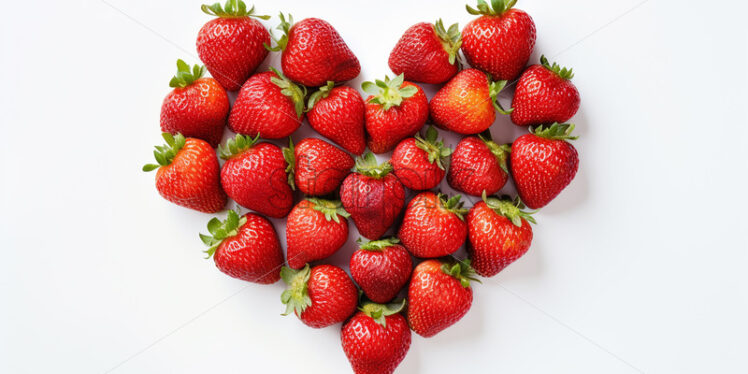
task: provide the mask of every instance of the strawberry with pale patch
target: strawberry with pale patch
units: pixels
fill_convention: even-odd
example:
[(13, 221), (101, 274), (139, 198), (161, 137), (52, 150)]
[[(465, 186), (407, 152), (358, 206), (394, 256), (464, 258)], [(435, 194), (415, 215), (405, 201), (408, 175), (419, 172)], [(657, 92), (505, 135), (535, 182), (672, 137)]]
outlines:
[(356, 311), (358, 300), (358, 292), (356, 286), (345, 271), (337, 266), (329, 265), (320, 265), (312, 268), (307, 264), (304, 268), (297, 270), (284, 266), (281, 270), (281, 277), (288, 287), (281, 295), (281, 301), (286, 307), (285, 315), (293, 313), (305, 324), (314, 328), (321, 328), (343, 322)]
[(321, 196), (330, 194), (337, 190), (343, 180), (350, 172), (355, 163), (353, 158), (345, 152), (321, 139), (313, 138), (305, 138), (294, 147), (293, 141), (289, 139), (289, 147), (283, 149), (284, 156), (288, 164), (287, 171), (289, 175), (288, 180), (292, 188), (297, 188), (306, 195)]
[(467, 235), (467, 226), (463, 216), (469, 211), (463, 208), (460, 194), (448, 199), (443, 195), (427, 191), (419, 194), (410, 201), (406, 209), (402, 223), (399, 230), (398, 236), (410, 253), (419, 258), (435, 258), (449, 255), (457, 251), (465, 242)]
[(360, 156), (364, 152), (366, 145), (364, 126), (364, 102), (358, 91), (351, 87), (345, 86), (335, 86), (333, 81), (328, 81), (327, 85), (320, 87), (318, 91), (311, 94), (307, 103), (307, 118), (311, 127), (321, 135), (336, 143), (349, 152)]
[(579, 92), (571, 81), (574, 75), (572, 70), (560, 66), (555, 62), (551, 65), (545, 57), (541, 55), (541, 65), (531, 65), (522, 75), (517, 84), (512, 104), (514, 110), (511, 115), (511, 120), (516, 124), (521, 126), (557, 123), (564, 123), (574, 116), (578, 109), (580, 104)]
[(388, 61), (389, 67), (396, 75), (404, 74), (404, 79), (410, 81), (437, 84), (444, 83), (456, 74), (460, 67), (460, 61), (458, 53), (462, 42), (458, 24), (453, 24), (446, 30), (441, 19), (433, 23), (422, 22), (408, 28), (399, 40), (390, 54)]
[(445, 160), (452, 153), (452, 149), (444, 146), (443, 140), (437, 140), (438, 132), (430, 125), (424, 138), (417, 134), (414, 138), (408, 138), (400, 142), (394, 150), (391, 161), (395, 174), (405, 186), (413, 190), (426, 190), (434, 188), (439, 185), (445, 174)]
[(490, 195), (499, 191), (507, 182), (509, 173), (507, 163), (512, 147), (508, 144), (500, 145), (490, 140), (490, 134), (466, 137), (458, 143), (452, 156), (449, 170), (447, 174), (447, 181), (452, 188), (473, 196), (481, 196), (484, 191)]
[(364, 243), (359, 238), (360, 249), (353, 254), (350, 260), (350, 270), (353, 278), (368, 298), (375, 302), (384, 303), (391, 301), (407, 283), (413, 268), (413, 264), (409, 253), (399, 242), (398, 238), (387, 238)]
[(350, 216), (342, 207), (341, 202), (312, 198), (308, 198), (299, 202), (291, 211), (287, 218), (286, 229), (287, 254), (289, 268), (301, 269), (306, 263), (326, 258), (332, 255), (344, 245), (348, 236), (348, 224), (346, 218)]

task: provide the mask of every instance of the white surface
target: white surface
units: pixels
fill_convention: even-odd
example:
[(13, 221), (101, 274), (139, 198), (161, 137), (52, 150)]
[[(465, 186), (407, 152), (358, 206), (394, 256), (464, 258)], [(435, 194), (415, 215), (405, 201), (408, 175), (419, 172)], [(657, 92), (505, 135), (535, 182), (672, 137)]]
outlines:
[[(743, 17), (747, 6), (726, 1), (707, 4), (669, 0), (650, 0), (633, 9), (639, 0), (607, 1), (581, 0), (521, 0), (517, 6), (530, 12), (539, 29), (534, 61), (542, 53), (574, 69), (583, 104), (576, 118), (581, 166), (573, 185), (538, 215), (534, 242), (529, 253), (498, 276), (475, 286), (474, 307), (461, 322), (432, 339), (415, 338), (399, 373), (484, 372), (523, 373), (654, 373), (747, 372), (748, 296), (746, 221), (746, 135), (747, 34)], [(0, 23), (3, 80), (0, 92), (0, 234), (3, 251), (0, 273), (0, 373), (132, 373), (277, 372), (334, 373), (350, 371), (340, 346), (338, 326), (314, 331), (292, 317), (280, 317), (282, 284), (259, 286), (228, 278), (202, 257), (199, 236), (210, 216), (168, 204), (155, 191), (152, 174), (141, 173), (140, 165), (151, 161), (152, 146), (160, 143), (157, 118), (177, 57), (195, 63), (194, 42), (198, 28), (211, 18), (200, 13), (198, 1), (90, 2), (14, 2), (5, 4)], [(296, 19), (320, 15), (335, 26), (362, 62), (363, 74), (352, 85), (388, 74), (387, 55), (402, 32), (411, 24), (443, 17), (447, 23), (470, 20), (460, 1), (419, 2), (382, 0), (373, 2), (285, 1), (282, 11), (291, 11)], [(506, 141), (520, 132), (502, 117), (494, 127), (495, 136)], [(280, 9), (271, 1), (256, 1), (258, 12), (275, 16)], [(351, 241), (332, 261), (344, 265), (354, 245)], [(306, 124), (295, 139), (312, 134)], [(277, 66), (279, 54), (267, 60)]]

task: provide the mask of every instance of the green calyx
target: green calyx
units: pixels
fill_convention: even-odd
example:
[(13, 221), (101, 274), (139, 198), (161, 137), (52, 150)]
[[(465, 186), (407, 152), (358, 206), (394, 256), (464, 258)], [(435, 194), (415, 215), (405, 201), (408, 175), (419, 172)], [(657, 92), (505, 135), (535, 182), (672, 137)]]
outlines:
[(499, 16), (503, 14), (510, 9), (516, 4), (517, 0), (491, 0), (490, 5), (484, 0), (477, 0), (477, 10), (471, 7), (466, 5), (466, 8), (469, 14), (474, 15), (482, 15)]
[(233, 138), (228, 139), (225, 145), (219, 145), (218, 150), (219, 154), (222, 159), (229, 159), (233, 157), (242, 153), (248, 149), (252, 147), (258, 142), (259, 138), (259, 132), (256, 137), (253, 138), (247, 135), (238, 134)]
[(404, 309), (406, 303), (406, 299), (404, 299), (399, 302), (384, 304), (379, 304), (368, 301), (364, 302), (358, 309), (371, 318), (380, 325), (386, 328), (386, 317), (389, 316), (394, 315), (400, 312)]
[(187, 63), (180, 59), (177, 59), (177, 67), (178, 69), (176, 75), (172, 77), (169, 83), (170, 87), (186, 87), (190, 85), (195, 81), (202, 77), (206, 70), (205, 66), (195, 64), (191, 69)]
[(445, 147), (443, 140), (444, 139), (437, 141), (438, 136), (438, 132), (433, 126), (429, 126), (426, 132), (426, 137), (424, 138), (417, 134), (415, 135), (416, 143), (415, 143), (417, 147), (427, 152), (429, 163), (433, 164), (435, 163), (440, 169), (444, 170), (445, 168), (443, 161), (444, 159), (452, 154), (453, 150), (449, 147)]
[(487, 78), (489, 82), (489, 95), (491, 99), (493, 105), (496, 110), (501, 114), (508, 115), (512, 113), (513, 109), (512, 107), (507, 110), (503, 108), (498, 99), (499, 94), (505, 87), (507, 83), (507, 80), (492, 81), (489, 75), (487, 73)]
[(306, 111), (310, 111), (320, 100), (328, 97), (335, 85), (335, 81), (327, 81), (326, 85), (321, 87), (316, 91), (310, 95), (307, 102), (307, 106)]
[(375, 80), (375, 82), (367, 81), (362, 83), (362, 89), (366, 92), (374, 96), (369, 102), (382, 105), (384, 110), (388, 110), (394, 106), (400, 106), (403, 100), (414, 96), (418, 91), (417, 87), (410, 85), (405, 87), (401, 87), (404, 82), (404, 74), (401, 74), (391, 80), (387, 75), (384, 80)]
[(357, 241), (357, 245), (358, 243), (361, 250), (380, 252), (387, 248), (397, 244), (401, 241), (395, 237), (386, 238), (377, 240), (372, 240), (364, 243), (360, 237)]
[(445, 210), (455, 214), (459, 219), (464, 221), (464, 215), (468, 213), (470, 209), (463, 208), (464, 202), (461, 201), (461, 195), (459, 194), (455, 195), (450, 198), (446, 195), (440, 193), (436, 196), (438, 196), (439, 202), (441, 204), (441, 208)]
[(294, 23), (292, 15), (289, 12), (287, 19), (282, 12), (279, 14), (280, 22), (276, 29), (282, 31), (282, 36), (277, 40), (274, 35), (272, 30), (270, 30), (271, 39), (276, 43), (274, 47), (265, 43), (262, 43), (267, 50), (276, 52), (284, 50), (286, 48), (288, 41), (288, 37), (290, 30)]
[(271, 67), (270, 69), (278, 76), (271, 78), (271, 82), (280, 88), (282, 94), (290, 98), (293, 102), (295, 107), (295, 111), (299, 119), (301, 118), (304, 112), (304, 105), (305, 101), (304, 99), (307, 93), (306, 87), (302, 85), (298, 85), (294, 83), (275, 68)]
[(296, 190), (295, 179), (295, 149), (292, 138), (289, 136), (289, 147), (283, 147), (282, 151), (284, 158), (287, 164), (286, 170), (285, 170), (288, 175), (287, 182), (293, 190)]
[(445, 29), (441, 18), (434, 23), (434, 30), (441, 41), (443, 48), (449, 55), (449, 63), (455, 65), (453, 64), (457, 63), (458, 68), (462, 66), (458, 55), (458, 53), (462, 43), (462, 37), (457, 23), (450, 25), (448, 29)]
[(372, 152), (368, 152), (356, 159), (354, 171), (366, 176), (378, 179), (382, 178), (388, 174), (393, 170), (391, 163), (388, 161), (378, 164), (376, 157)]
[(339, 217), (347, 218), (351, 216), (342, 206), (341, 201), (337, 201), (327, 200), (316, 198), (306, 198), (306, 200), (314, 204), (313, 209), (320, 212), (324, 214), (327, 221), (333, 221), (336, 223), (340, 223)]
[(572, 68), (567, 69), (566, 67), (562, 67), (555, 62), (551, 65), (548, 61), (544, 55), (541, 55), (540, 61), (542, 66), (558, 75), (561, 79), (569, 80), (574, 77), (573, 70)]
[(156, 150), (154, 150), (154, 156), (158, 164), (147, 164), (143, 166), (142, 171), (148, 172), (156, 169), (162, 166), (166, 166), (170, 165), (177, 154), (184, 146), (187, 143), (185, 138), (180, 132), (175, 135), (165, 132), (161, 134), (166, 142), (166, 144), (159, 146), (155, 146)]
[(199, 235), (203, 243), (209, 247), (208, 249), (204, 251), (207, 255), (206, 258), (210, 258), (215, 252), (218, 246), (226, 239), (237, 235), (239, 230), (247, 221), (247, 217), (241, 217), (237, 211), (233, 210), (229, 210), (226, 220), (222, 221), (214, 217), (208, 222), (207, 227), (210, 235), (206, 235), (201, 233)]
[(526, 208), (518, 197), (513, 200), (507, 198), (487, 197), (486, 192), (483, 190), (482, 198), (489, 208), (493, 210), (496, 213), (509, 219), (515, 226), (520, 227), (522, 226), (522, 219), (534, 224), (538, 223), (531, 215), (536, 212), (527, 212), (522, 209)]
[(507, 162), (511, 151), (511, 144), (506, 144), (500, 145), (494, 142), (488, 137), (487, 137), (482, 134), (477, 135), (485, 144), (489, 149), (491, 153), (495, 156), (499, 163), (500, 168), (505, 172), (509, 173)]
[(306, 264), (304, 268), (296, 270), (283, 265), (280, 272), (281, 278), (288, 287), (281, 295), (281, 302), (286, 305), (286, 310), (282, 315), (289, 315), (292, 311), (299, 315), (308, 307), (312, 305), (312, 302), (308, 292), (307, 282), (309, 281), (311, 272), (309, 264)]
[(530, 127), (530, 132), (537, 136), (548, 139), (555, 140), (574, 140), (578, 139), (578, 136), (572, 136), (571, 134), (575, 128), (575, 124), (560, 124), (555, 121), (552, 125), (542, 125), (535, 127)]
[(269, 15), (258, 15), (254, 14), (254, 5), (248, 10), (245, 3), (240, 0), (227, 0), (223, 8), (220, 3), (215, 3), (211, 5), (203, 4), (200, 9), (206, 14), (223, 18), (253, 17), (265, 20), (271, 19)]
[(465, 288), (470, 288), (470, 281), (475, 281), (481, 284), (481, 281), (476, 277), (474, 269), (470, 265), (471, 261), (468, 259), (457, 261), (454, 260), (443, 262), (441, 268), (442, 272), (455, 278), (460, 281), (461, 285)]

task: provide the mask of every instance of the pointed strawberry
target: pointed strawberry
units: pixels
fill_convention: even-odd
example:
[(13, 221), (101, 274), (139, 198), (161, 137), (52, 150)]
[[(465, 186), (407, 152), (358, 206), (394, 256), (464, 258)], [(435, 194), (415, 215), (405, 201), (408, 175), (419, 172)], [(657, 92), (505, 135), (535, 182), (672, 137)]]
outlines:
[(427, 191), (419, 194), (410, 201), (406, 209), (402, 223), (399, 230), (398, 236), (410, 253), (419, 258), (435, 258), (449, 255), (457, 251), (465, 242), (467, 235), (467, 227), (463, 215), (469, 211), (462, 208), (461, 195), (456, 195), (448, 199), (443, 195)]
[(483, 135), (467, 137), (460, 141), (456, 147), (451, 159), (450, 167), (447, 176), (447, 181), (452, 188), (473, 196), (481, 196), (484, 191), (489, 195), (497, 193), (506, 183), (508, 178), (507, 160), (511, 151), (511, 145), (499, 145)]
[(444, 177), (445, 173), (444, 161), (453, 151), (449, 148), (444, 146), (443, 140), (437, 141), (438, 132), (430, 125), (424, 138), (417, 134), (414, 138), (408, 138), (400, 142), (394, 150), (391, 161), (395, 174), (404, 185), (413, 190), (428, 190), (436, 187)]
[(511, 120), (516, 124), (521, 126), (557, 123), (563, 123), (569, 120), (578, 110), (580, 103), (579, 92), (571, 81), (573, 77), (572, 69), (562, 68), (557, 63), (550, 64), (545, 56), (541, 56), (541, 65), (531, 65), (521, 76), (517, 84), (512, 104), (514, 110), (511, 115)]
[(437, 84), (444, 83), (458, 72), (460, 65), (458, 52), (462, 42), (458, 24), (453, 24), (446, 30), (441, 19), (434, 24), (424, 22), (414, 25), (407, 29), (390, 54), (388, 62), (390, 68), (396, 75), (404, 74), (404, 79), (410, 81)]
[(288, 164), (287, 171), (289, 175), (288, 180), (293, 188), (297, 188), (306, 195), (318, 196), (327, 195), (337, 190), (343, 180), (350, 172), (355, 163), (352, 157), (338, 148), (320, 139), (314, 138), (305, 138), (294, 147), (293, 141), (289, 139), (289, 147), (283, 149), (284, 156)]
[(294, 269), (301, 269), (306, 263), (326, 258), (332, 255), (344, 245), (348, 237), (348, 225), (346, 218), (350, 216), (342, 207), (341, 202), (312, 198), (308, 198), (301, 201), (295, 206), (287, 217), (286, 232), (288, 266)]
[(328, 81), (326, 86), (322, 86), (319, 90), (310, 95), (307, 106), (307, 118), (311, 127), (321, 135), (336, 143), (349, 152), (359, 156), (364, 152), (366, 145), (364, 126), (364, 102), (357, 90), (347, 86), (334, 86), (334, 81)]
[(391, 301), (408, 282), (413, 266), (410, 255), (404, 247), (398, 244), (399, 240), (395, 238), (388, 238), (364, 243), (359, 239), (360, 249), (353, 253), (350, 262), (350, 269), (352, 277), (361, 288), (366, 296), (374, 302), (383, 303)]
[(287, 315), (293, 312), (304, 324), (314, 328), (322, 328), (344, 321), (355, 312), (358, 300), (358, 290), (346, 272), (337, 266), (329, 265), (321, 265), (310, 268), (308, 263), (302, 270), (295, 270), (284, 266), (281, 270), (281, 278), (288, 286), (281, 296), (282, 303), (286, 305), (286, 312), (282, 315)]

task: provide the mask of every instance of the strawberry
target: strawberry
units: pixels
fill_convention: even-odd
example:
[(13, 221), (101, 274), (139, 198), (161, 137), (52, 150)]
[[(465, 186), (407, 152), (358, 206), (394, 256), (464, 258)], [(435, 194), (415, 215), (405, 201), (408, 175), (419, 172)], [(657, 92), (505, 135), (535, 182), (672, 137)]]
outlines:
[(404, 247), (398, 244), (399, 240), (394, 237), (362, 243), (359, 239), (360, 248), (352, 256), (350, 260), (350, 269), (352, 277), (361, 288), (366, 296), (373, 301), (380, 303), (386, 303), (393, 299), (409, 280), (413, 265), (410, 255)]
[(495, 109), (504, 114), (509, 114), (512, 110), (504, 110), (498, 101), (497, 96), (507, 83), (503, 81), (492, 82), (486, 74), (476, 69), (467, 69), (460, 72), (437, 92), (429, 104), (429, 110), (433, 121), (438, 127), (462, 134), (476, 134), (485, 131), (492, 125), (496, 118)]
[(531, 65), (521, 76), (517, 84), (512, 104), (515, 110), (511, 115), (511, 121), (520, 126), (548, 124), (555, 122), (563, 123), (569, 120), (578, 110), (580, 103), (579, 92), (571, 81), (573, 77), (572, 69), (562, 68), (557, 63), (549, 64), (545, 56), (541, 56), (541, 65)]
[(461, 195), (456, 195), (448, 200), (442, 195), (427, 191), (419, 194), (409, 202), (398, 235), (403, 244), (413, 256), (424, 258), (434, 258), (449, 255), (457, 251), (465, 242), (467, 235), (467, 225), (464, 220), (463, 215), (469, 211), (462, 208)]
[(364, 156), (356, 160), (355, 172), (348, 175), (342, 184), (340, 193), (343, 206), (349, 212), (361, 235), (370, 239), (379, 239), (394, 222), (404, 206), (405, 201), (405, 191), (403, 186), (395, 175), (391, 174), (392, 166), (388, 161), (377, 166), (377, 160), (371, 152), (367, 152)]
[(339, 83), (353, 79), (359, 75), (361, 68), (358, 60), (332, 25), (322, 19), (314, 18), (308, 18), (294, 24), (292, 16), (288, 14), (288, 21), (281, 12), (280, 17), (281, 22), (277, 28), (283, 33), (282, 37), (276, 41), (276, 46), (268, 49), (275, 51), (282, 51), (281, 58), (282, 71), (292, 80), (307, 86), (323, 86), (328, 81)]
[(314, 138), (305, 138), (294, 147), (293, 141), (289, 139), (289, 147), (283, 149), (284, 155), (288, 165), (286, 170), (289, 174), (288, 181), (292, 188), (297, 188), (306, 195), (320, 196), (330, 194), (336, 190), (355, 164), (352, 157), (338, 148), (320, 139)]
[(221, 188), (219, 177), (219, 164), (214, 150), (206, 141), (194, 138), (186, 138), (180, 134), (172, 135), (166, 132), (162, 134), (167, 144), (155, 147), (154, 156), (159, 164), (147, 164), (141, 169), (146, 172), (158, 169), (156, 176), (156, 187), (162, 197), (171, 202), (184, 207), (207, 213), (214, 213), (223, 209), (227, 202), (227, 196)]
[(447, 174), (447, 181), (452, 188), (473, 196), (480, 196), (484, 191), (488, 194), (495, 194), (504, 186), (508, 178), (507, 160), (512, 147), (508, 144), (500, 145), (480, 135), (467, 137), (459, 142), (452, 156), (449, 170)]
[(402, 140), (415, 134), (422, 128), (428, 118), (428, 101), (424, 92), (420, 87), (412, 83), (403, 81), (405, 77), (401, 74), (391, 80), (386, 76), (384, 81), (378, 79), (374, 83), (367, 81), (362, 84), (362, 89), (371, 94), (365, 101), (366, 130), (369, 136), (368, 146), (371, 151), (378, 154), (390, 151)]
[(449, 156), (453, 151), (449, 148), (444, 146), (443, 140), (437, 141), (438, 133), (431, 125), (427, 130), (425, 139), (417, 134), (414, 138), (408, 138), (400, 142), (394, 150), (391, 161), (395, 174), (404, 185), (413, 190), (425, 190), (434, 188), (440, 183), (445, 174), (444, 159)]
[(461, 48), (469, 64), (473, 67), (489, 73), (494, 79), (505, 80), (514, 80), (523, 70), (534, 48), (536, 37), (536, 29), (532, 18), (524, 11), (512, 8), (517, 0), (491, 0), (490, 6), (483, 0), (478, 0), (477, 10), (468, 6), (467, 10), (471, 15), (481, 15), (467, 24), (463, 30), (463, 43)]
[(467, 221), (469, 233), (469, 241), (468, 252), (473, 266), (477, 273), (485, 277), (490, 277), (495, 275), (527, 252), (531, 244), (533, 235), (530, 223), (536, 223), (535, 219), (528, 213), (521, 210), (525, 207), (518, 199), (514, 201), (489, 197), (484, 193), (483, 200), (474, 205), (467, 216)]
[(268, 52), (263, 45), (270, 42), (270, 34), (261, 23), (251, 17), (267, 20), (269, 16), (254, 14), (254, 7), (247, 10), (244, 2), (240, 0), (227, 0), (223, 8), (217, 3), (210, 5), (202, 5), (201, 9), (206, 14), (218, 17), (206, 23), (199, 31), (197, 41), (197, 51), (199, 58), (203, 61), (213, 77), (228, 91), (237, 91), (247, 79), (257, 68), (267, 56)]
[(224, 88), (214, 78), (201, 78), (205, 71), (205, 67), (195, 65), (191, 72), (189, 66), (181, 59), (177, 61), (178, 73), (170, 80), (170, 87), (174, 88), (164, 99), (161, 109), (160, 123), (162, 132), (168, 132), (172, 134), (180, 133), (187, 137), (192, 137), (204, 140), (215, 148), (221, 140), (230, 108), (229, 100)]
[(319, 90), (310, 95), (307, 106), (307, 118), (311, 127), (320, 134), (336, 143), (349, 152), (360, 156), (364, 152), (366, 145), (364, 129), (364, 102), (357, 90), (347, 86), (334, 87), (334, 81), (328, 81), (326, 86), (322, 86)]
[(459, 262), (446, 262), (434, 259), (430, 259), (419, 264), (413, 272), (408, 293), (409, 307), (407, 311), (407, 319), (412, 330), (423, 337), (431, 337), (460, 320), (468, 311), (472, 303), (473, 293), (470, 284), (471, 280), (477, 281), (470, 266), (470, 261), (466, 260)]
[(458, 72), (460, 65), (458, 52), (462, 42), (458, 24), (453, 24), (446, 31), (441, 19), (434, 24), (424, 22), (414, 25), (407, 29), (390, 54), (388, 62), (390, 68), (396, 75), (404, 74), (404, 79), (411, 81), (435, 84), (440, 84), (446, 82)]
[(222, 158), (226, 160), (221, 170), (220, 181), (227, 194), (240, 205), (268, 216), (278, 218), (286, 216), (292, 208), (293, 202), (293, 193), (287, 182), (286, 163), (281, 149), (273, 144), (265, 142), (257, 142), (259, 137), (252, 138), (239, 134), (234, 138), (228, 140), (225, 146), (219, 146), (219, 152)]
[(256, 74), (247, 80), (240, 91), (229, 115), (229, 126), (232, 131), (246, 135), (257, 136), (268, 139), (277, 139), (289, 136), (298, 128), (303, 120), (304, 98), (306, 94), (306, 89), (296, 85), (275, 69), (271, 67), (272, 71)]
[(340, 202), (311, 198), (300, 201), (287, 216), (286, 231), (288, 266), (294, 269), (300, 269), (308, 262), (324, 259), (332, 255), (346, 243), (348, 235), (348, 225), (346, 219), (349, 215), (342, 207)]
[(405, 304), (405, 300), (398, 304), (385, 305), (368, 302), (364, 303), (357, 313), (342, 326), (341, 335), (341, 341), (344, 353), (350, 362), (355, 374), (392, 374), (408, 352), (411, 341), (411, 333), (406, 320), (400, 312)]
[(355, 312), (358, 298), (358, 290), (346, 272), (337, 266), (329, 265), (321, 265), (310, 268), (308, 264), (300, 270), (296, 270), (283, 266), (280, 275), (282, 280), (289, 286), (281, 295), (281, 302), (287, 306), (284, 315), (288, 315), (292, 312), (305, 324), (314, 328), (321, 328), (345, 321), (350, 316)]
[(200, 234), (200, 239), (210, 248), (205, 251), (208, 257), (212, 256), (218, 269), (229, 276), (251, 282), (262, 284), (272, 284), (280, 280), (280, 270), (284, 260), (282, 250), (275, 230), (270, 221), (259, 215), (248, 213), (240, 217), (238, 212), (230, 209), (226, 220), (221, 221), (217, 218), (211, 219), (207, 224), (210, 235)]
[(579, 160), (577, 150), (566, 140), (573, 140), (578, 138), (570, 135), (575, 125), (555, 123), (549, 126), (542, 126), (530, 129), (531, 133), (521, 136), (513, 142), (510, 163), (511, 172), (519, 195), (526, 206), (532, 209), (538, 209), (546, 205), (558, 195), (574, 178), (578, 169)]

